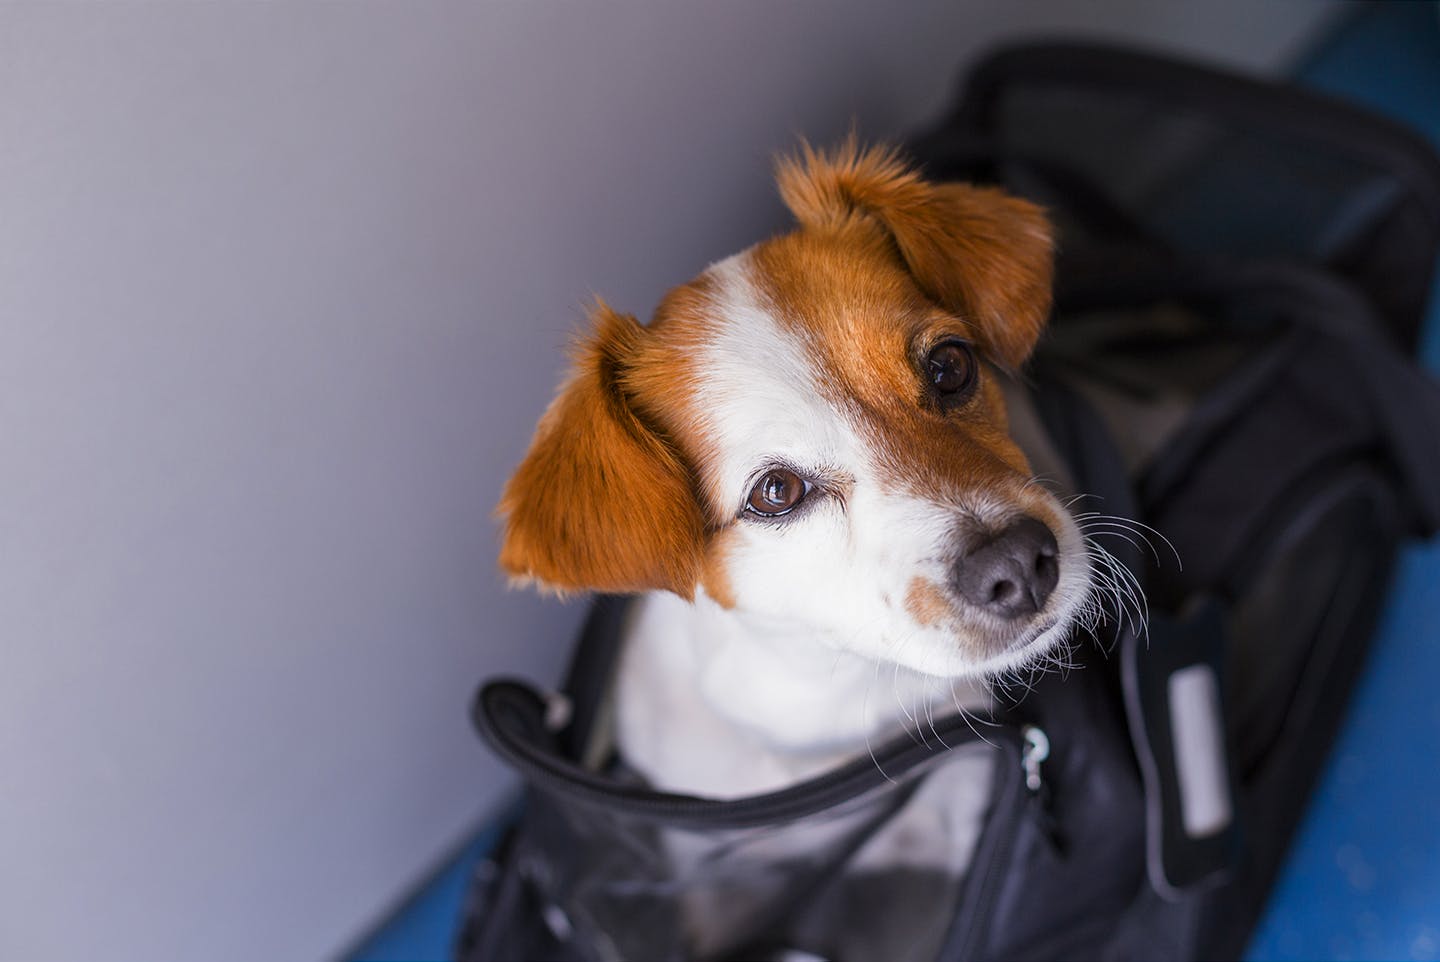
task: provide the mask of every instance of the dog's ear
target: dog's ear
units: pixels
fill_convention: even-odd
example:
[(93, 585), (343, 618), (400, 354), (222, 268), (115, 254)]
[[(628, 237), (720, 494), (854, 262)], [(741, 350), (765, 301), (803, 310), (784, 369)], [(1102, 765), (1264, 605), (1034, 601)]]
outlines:
[(907, 167), (891, 148), (861, 149), (853, 136), (830, 153), (820, 153), (803, 144), (798, 155), (780, 160), (776, 176), (783, 200), (803, 226), (825, 228), (859, 215), (874, 217), (888, 230), (912, 276), (928, 297), (975, 325), (983, 344), (994, 360), (1014, 369), (1030, 355), (1052, 305), (1053, 245), (1051, 224), (1039, 207), (995, 189), (957, 183), (931, 184)]
[(637, 416), (623, 389), (624, 370), (648, 332), (635, 320), (598, 303), (592, 315), (595, 330), (579, 350), (573, 373), (541, 419), (530, 450), (506, 486), (497, 512), (506, 521), (500, 564), (516, 581), (533, 582), (557, 591), (592, 590), (621, 593), (662, 588), (692, 599), (700, 568), (704, 528), (686, 468), (674, 451)]

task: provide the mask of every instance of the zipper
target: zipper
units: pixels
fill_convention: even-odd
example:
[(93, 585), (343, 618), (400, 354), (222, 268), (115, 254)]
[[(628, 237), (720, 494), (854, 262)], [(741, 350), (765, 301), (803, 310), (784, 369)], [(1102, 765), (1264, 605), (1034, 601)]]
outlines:
[(1045, 786), (1041, 772), (1041, 764), (1048, 759), (1050, 752), (1050, 742), (1044, 730), (1034, 725), (1026, 725), (1020, 730), (1024, 746), (1020, 762), (1025, 775), (1025, 786), (1032, 796), (1038, 795)]
[(1021, 758), (1027, 794), (1027, 808), (1036, 825), (1057, 853), (1063, 856), (1066, 852), (1066, 844), (1058, 821), (1055, 816), (1049, 782), (1044, 779), (1041, 766), (1050, 756), (1050, 741), (1044, 730), (1035, 725), (1025, 725), (1021, 731), (1024, 746)]
[(1007, 762), (999, 770), (1002, 776), (995, 793), (994, 815), (983, 833), (972, 860), (969, 879), (961, 896), (955, 922), (938, 959), (974, 959), (985, 944), (994, 914), (999, 879), (1008, 868), (1019, 833), (1026, 820), (1032, 821), (1061, 853), (1064, 849), (1058, 824), (1051, 809), (1049, 783), (1045, 777), (1044, 764), (1050, 757), (1050, 741), (1046, 732), (1037, 725), (1027, 724), (1015, 728), (1008, 726), (999, 730), (1009, 737), (1001, 739)]

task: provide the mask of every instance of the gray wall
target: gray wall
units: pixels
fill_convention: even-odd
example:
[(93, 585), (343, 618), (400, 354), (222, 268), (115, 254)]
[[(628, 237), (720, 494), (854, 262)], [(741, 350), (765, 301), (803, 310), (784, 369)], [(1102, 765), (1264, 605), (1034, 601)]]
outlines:
[(1195, 2), (773, 2), (633, 4), (7, 4), (0, 8), (0, 958), (320, 958), (355, 938), (495, 803), (511, 783), (469, 734), (465, 706), (477, 678), (497, 670), (552, 677), (580, 610), (506, 592), (494, 571), (493, 503), (557, 377), (562, 347), (590, 293), (644, 314), (665, 288), (780, 225), (767, 159), (801, 133), (824, 143), (855, 119), (868, 136), (893, 135), (936, 113), (962, 61), (997, 38), (1040, 27), (1149, 38), (1266, 68), (1283, 63), (1331, 8), (1302, 0)]

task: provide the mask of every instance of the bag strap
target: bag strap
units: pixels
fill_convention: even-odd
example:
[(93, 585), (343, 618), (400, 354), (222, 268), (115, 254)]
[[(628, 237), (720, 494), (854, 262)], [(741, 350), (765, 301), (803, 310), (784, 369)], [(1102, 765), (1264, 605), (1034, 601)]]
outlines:
[[(1155, 892), (1174, 902), (1222, 883), (1234, 873), (1242, 847), (1234, 773), (1227, 747), (1222, 697), (1225, 630), (1219, 605), (1210, 599), (1191, 604), (1178, 618), (1151, 609), (1146, 631), (1122, 630), (1118, 616), (1120, 679), (1128, 725), (1145, 792), (1147, 875)], [(1096, 493), (1108, 513), (1139, 521), (1131, 483), (1109, 431), (1086, 401), (1043, 367), (1037, 375), (1037, 409), (1072, 467), (1077, 489)], [(1140, 546), (1133, 544), (1113, 553), (1141, 586), (1145, 576)]]
[(723, 800), (653, 790), (637, 782), (587, 769), (560, 751), (557, 736), (566, 719), (553, 717), (553, 699), (522, 680), (504, 679), (487, 682), (476, 695), (471, 718), (484, 741), (532, 786), (575, 803), (666, 824), (714, 828), (740, 828), (775, 824), (815, 814), (870, 791), (896, 782), (912, 770), (945, 756), (949, 750), (980, 740), (1019, 745), (1018, 726), (962, 713), (934, 721), (934, 742), (914, 739), (910, 733), (900, 734), (869, 754), (790, 787), (763, 794)]
[(599, 594), (593, 598), (567, 669), (560, 693), (567, 702), (565, 706), (566, 722), (557, 735), (559, 749), (569, 758), (586, 759), (590, 756), (608, 704), (619, 656), (624, 626), (633, 600), (631, 596)]

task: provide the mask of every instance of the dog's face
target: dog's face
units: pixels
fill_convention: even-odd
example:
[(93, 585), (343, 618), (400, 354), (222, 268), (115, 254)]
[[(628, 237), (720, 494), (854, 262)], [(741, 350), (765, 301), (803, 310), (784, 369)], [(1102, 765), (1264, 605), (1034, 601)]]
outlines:
[(648, 328), (601, 305), (575, 373), (542, 420), (533, 446), (500, 503), (508, 522), (501, 563), (512, 575), (563, 590), (669, 590), (690, 598), (700, 588), (722, 606), (819, 634), (844, 649), (944, 678), (991, 672), (1020, 663), (1049, 647), (1084, 603), (1090, 576), (1081, 536), (1055, 497), (1033, 481), (1025, 458), (1010, 438), (994, 365), (1015, 367), (1028, 356), (1048, 311), (1051, 263), (1049, 227), (1037, 208), (989, 189), (925, 183), (886, 153), (845, 147), (830, 158), (809, 153), (780, 167), (781, 192), (802, 226), (713, 266), (666, 297)]

